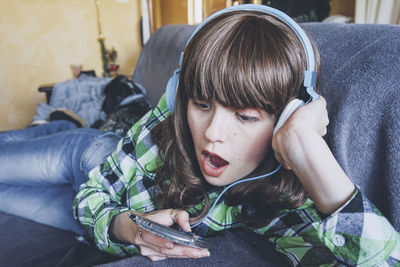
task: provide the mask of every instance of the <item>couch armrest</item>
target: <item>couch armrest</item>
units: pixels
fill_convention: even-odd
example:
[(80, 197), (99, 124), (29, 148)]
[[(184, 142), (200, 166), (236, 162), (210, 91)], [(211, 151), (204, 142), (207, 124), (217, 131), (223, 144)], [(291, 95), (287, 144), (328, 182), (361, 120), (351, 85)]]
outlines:
[(47, 105), (50, 101), (50, 100), (52, 92), (53, 89), (55, 84), (47, 84), (39, 86), (38, 91), (40, 92), (44, 92), (46, 95), (46, 99)]

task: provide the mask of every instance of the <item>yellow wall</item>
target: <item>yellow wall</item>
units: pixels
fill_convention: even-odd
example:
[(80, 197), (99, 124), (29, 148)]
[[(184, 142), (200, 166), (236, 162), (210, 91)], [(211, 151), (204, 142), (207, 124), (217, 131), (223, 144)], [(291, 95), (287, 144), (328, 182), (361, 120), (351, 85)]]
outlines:
[[(0, 111), (0, 131), (25, 127), (35, 114), (35, 109), (39, 102), (45, 102), (45, 95), (36, 91), (41, 84), (61, 82), (72, 78), (70, 64), (82, 64), (84, 70), (95, 70), (98, 77), (103, 74), (98, 37), (95, 0), (20, 0), (16, 1), (0, 0)], [(120, 73), (131, 76), (141, 49), (140, 30), (140, 0), (100, 0), (100, 11), (102, 19), (102, 27), (107, 48), (115, 47), (118, 53), (117, 63), (120, 67)]]
[(329, 15), (343, 15), (351, 17), (354, 17), (355, 7), (355, 0), (332, 0), (330, 4), (331, 6), (331, 14)]
[(188, 0), (153, 0), (154, 14), (155, 25), (155, 29), (157, 29), (164, 25), (171, 24), (188, 24), (188, 9), (187, 11), (188, 4)]

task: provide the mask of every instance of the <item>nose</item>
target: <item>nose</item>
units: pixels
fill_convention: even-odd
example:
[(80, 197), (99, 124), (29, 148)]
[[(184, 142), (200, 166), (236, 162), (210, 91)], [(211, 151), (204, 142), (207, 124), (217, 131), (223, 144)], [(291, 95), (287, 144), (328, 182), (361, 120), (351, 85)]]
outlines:
[(219, 108), (215, 108), (211, 113), (208, 121), (208, 125), (205, 131), (205, 136), (209, 141), (214, 143), (217, 142), (225, 142), (228, 134), (228, 131), (231, 130), (228, 124), (229, 118), (227, 115), (225, 110)]

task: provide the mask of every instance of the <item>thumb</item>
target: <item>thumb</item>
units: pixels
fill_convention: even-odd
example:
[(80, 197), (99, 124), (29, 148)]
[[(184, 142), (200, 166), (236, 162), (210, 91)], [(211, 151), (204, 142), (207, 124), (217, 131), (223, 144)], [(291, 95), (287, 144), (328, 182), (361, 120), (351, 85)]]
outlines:
[(183, 210), (173, 210), (172, 214), (171, 215), (171, 219), (179, 225), (183, 230), (187, 232), (191, 232), (191, 228), (189, 222), (189, 215), (187, 211)]

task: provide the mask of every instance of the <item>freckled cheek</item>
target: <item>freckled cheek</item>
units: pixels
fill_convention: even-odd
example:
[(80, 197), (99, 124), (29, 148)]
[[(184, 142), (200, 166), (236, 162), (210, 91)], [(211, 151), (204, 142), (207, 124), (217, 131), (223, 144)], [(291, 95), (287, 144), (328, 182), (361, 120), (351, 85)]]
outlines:
[(258, 140), (258, 143), (257, 141), (250, 145), (248, 151), (247, 158), (257, 165), (263, 160), (266, 154), (270, 148), (270, 144), (272, 139), (273, 138), (268, 136), (264, 136), (254, 140)]
[(247, 159), (253, 164), (251, 165), (257, 165), (261, 162), (264, 157), (267, 147), (263, 147), (259, 145), (257, 146), (253, 146), (252, 148), (247, 155)]

